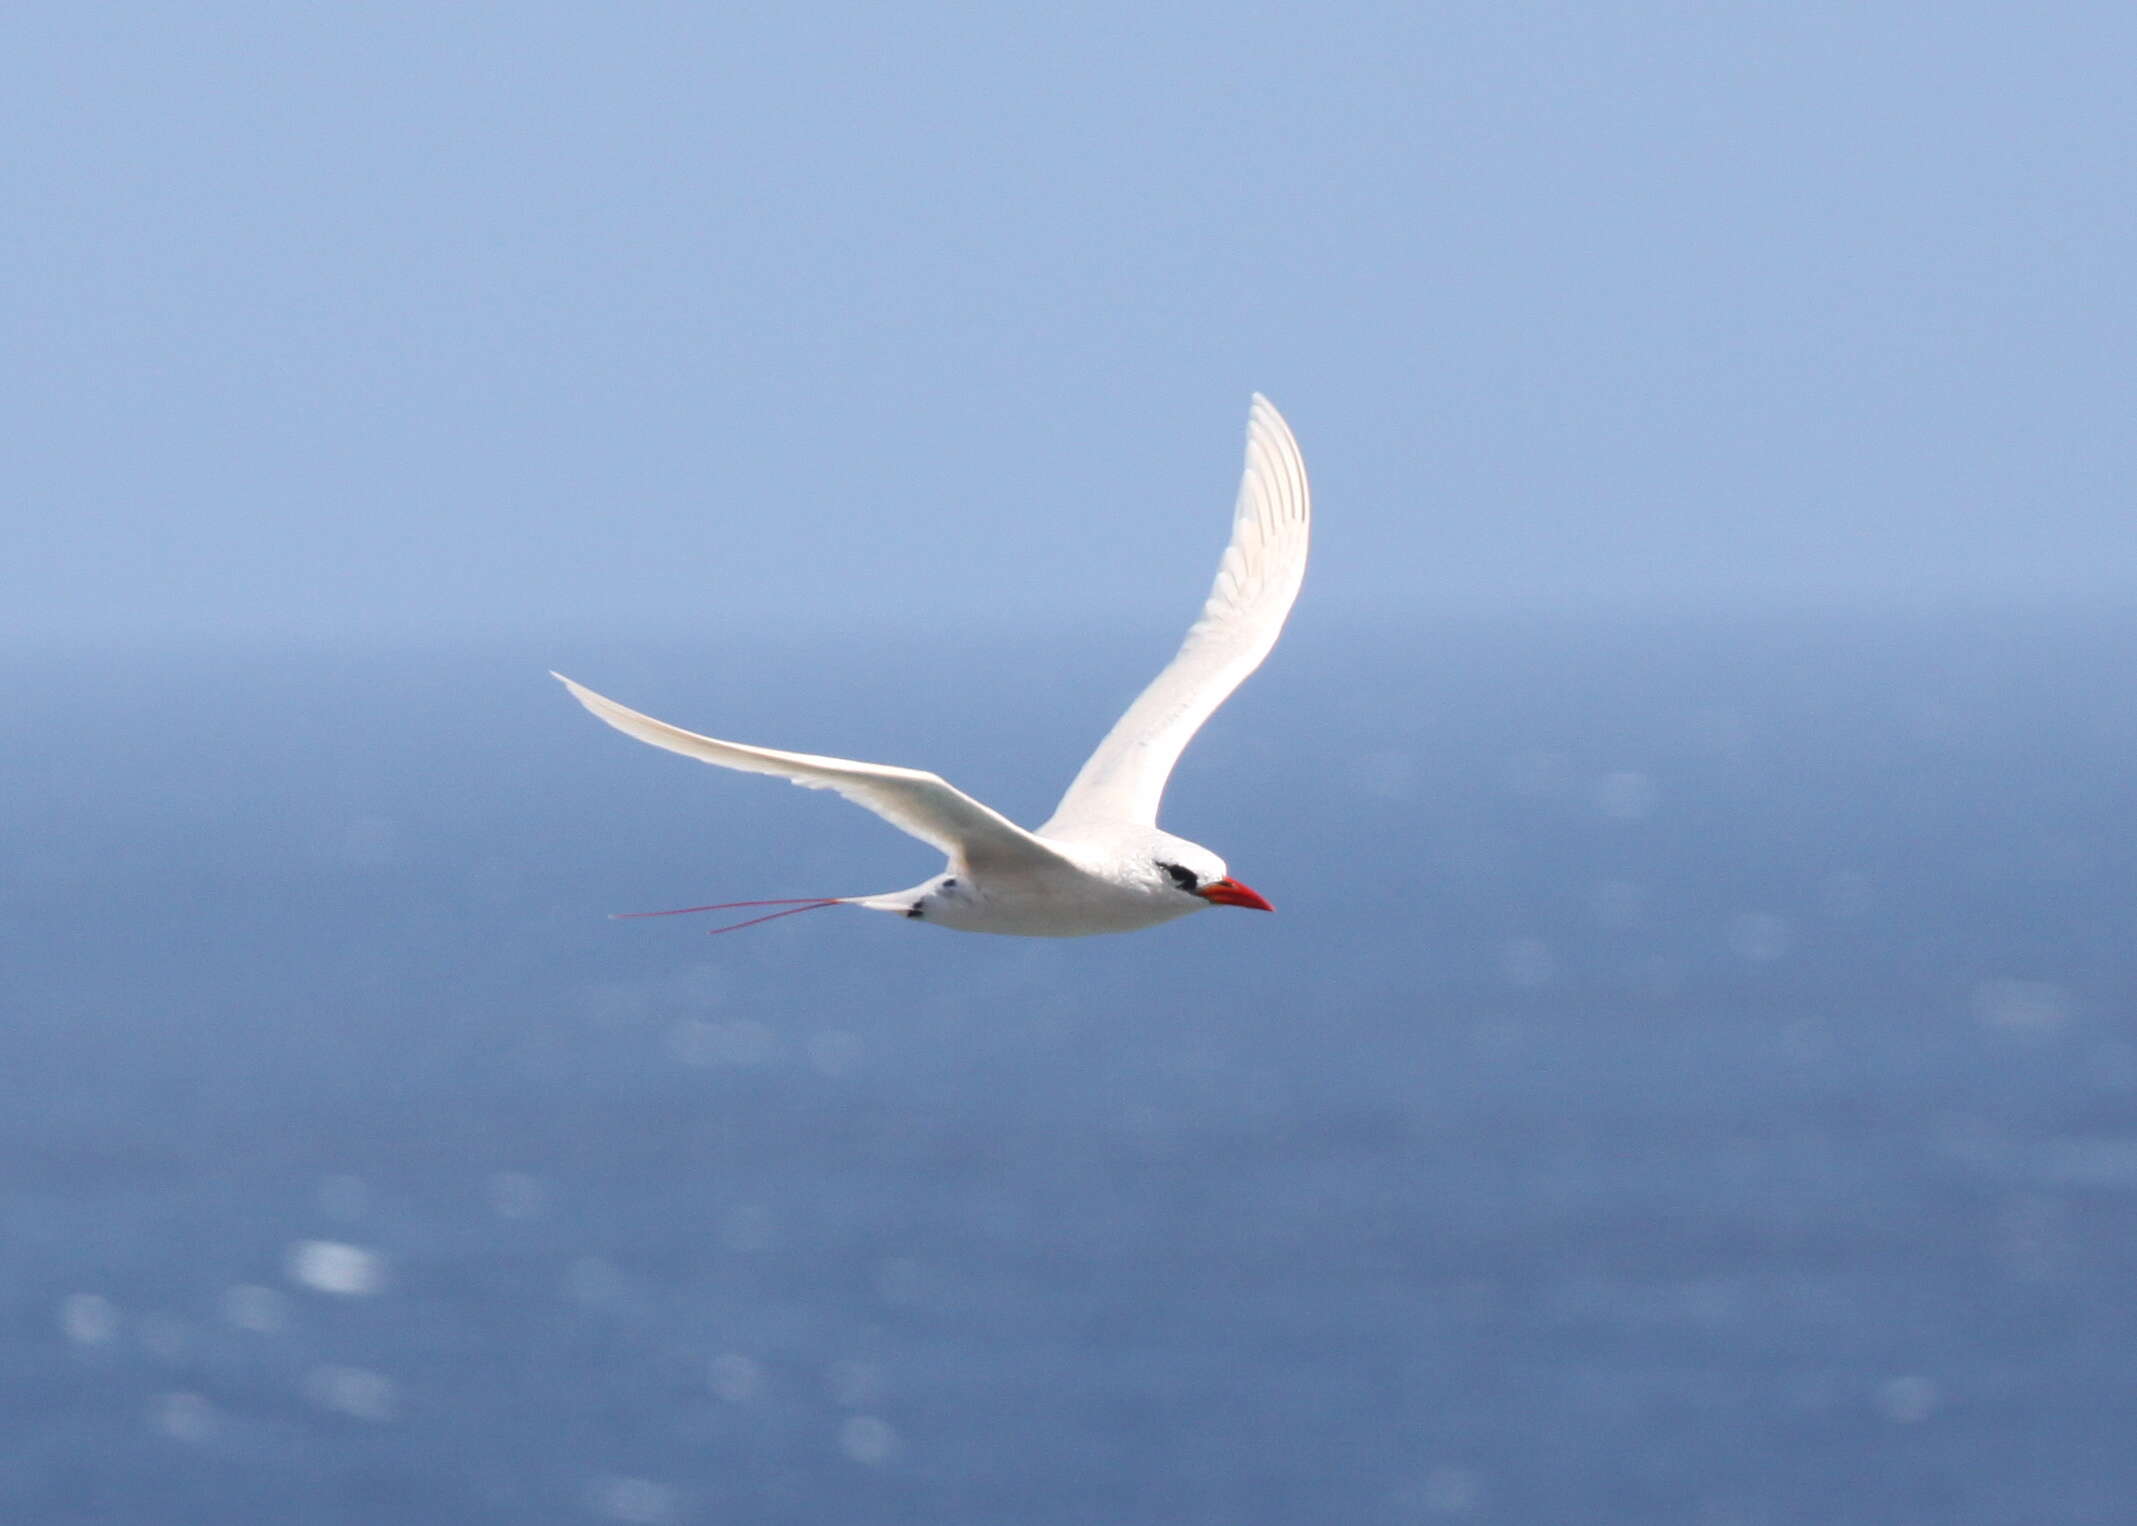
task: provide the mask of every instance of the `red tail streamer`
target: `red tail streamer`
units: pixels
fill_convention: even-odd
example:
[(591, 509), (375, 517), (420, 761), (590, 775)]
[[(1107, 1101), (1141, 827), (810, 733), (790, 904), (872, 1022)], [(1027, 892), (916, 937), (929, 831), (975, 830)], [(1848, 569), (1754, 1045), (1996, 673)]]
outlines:
[(790, 898), (784, 899), (741, 901), (650, 912), (612, 914), (613, 919), (634, 919), (770, 906), (787, 908), (724, 926), (708, 930), (709, 935), (730, 932), (807, 911), (844, 903), (844, 898)]

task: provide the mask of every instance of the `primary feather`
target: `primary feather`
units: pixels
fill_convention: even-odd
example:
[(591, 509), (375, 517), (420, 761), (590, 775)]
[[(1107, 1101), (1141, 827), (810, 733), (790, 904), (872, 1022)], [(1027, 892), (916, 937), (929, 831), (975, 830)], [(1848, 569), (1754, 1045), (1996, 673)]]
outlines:
[(1272, 404), (1256, 393), (1252, 401), (1244, 471), (1235, 511), (1232, 536), (1205, 607), (1173, 660), (1134, 702), (1087, 760), (1041, 832), (1048, 836), (1076, 836), (1109, 824), (1154, 825), (1166, 783), (1183, 749), (1209, 717), (1272, 650), (1301, 586), (1309, 547), (1310, 495), (1302, 457), (1290, 429)]
[(1057, 864), (1060, 857), (1031, 834), (931, 772), (743, 745), (710, 738), (660, 722), (553, 672), (584, 707), (613, 728), (654, 746), (727, 768), (782, 777), (803, 787), (833, 790), (945, 853), (954, 864), (972, 867)]

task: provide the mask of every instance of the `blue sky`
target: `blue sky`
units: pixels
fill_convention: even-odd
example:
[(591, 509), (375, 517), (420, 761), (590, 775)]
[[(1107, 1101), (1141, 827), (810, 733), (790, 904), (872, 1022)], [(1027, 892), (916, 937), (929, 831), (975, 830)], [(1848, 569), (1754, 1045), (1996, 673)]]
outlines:
[(1318, 487), (1320, 538), (1303, 614), (2030, 602), (2137, 597), (2130, 420), (2137, 415), (2137, 112), (2128, 86), (2137, 15), (2125, 6), (1579, 4), (1224, 6), (42, 7), (10, 18), (0, 56), (5, 519), (0, 629), (16, 640), (656, 635), (1078, 619), (1177, 631), (1194, 608), (1222, 542), (1249, 390), (1269, 392), (1298, 430)]

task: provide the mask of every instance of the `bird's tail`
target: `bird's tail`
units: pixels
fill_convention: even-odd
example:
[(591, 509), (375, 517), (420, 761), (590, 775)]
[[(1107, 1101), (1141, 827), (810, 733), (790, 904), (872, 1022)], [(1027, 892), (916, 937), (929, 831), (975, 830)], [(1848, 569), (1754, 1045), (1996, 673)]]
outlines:
[(741, 901), (650, 912), (611, 914), (616, 919), (634, 919), (680, 915), (772, 906), (786, 908), (708, 930), (712, 934), (731, 932), (780, 918), (831, 906), (849, 903), (849, 898), (789, 898), (781, 899)]

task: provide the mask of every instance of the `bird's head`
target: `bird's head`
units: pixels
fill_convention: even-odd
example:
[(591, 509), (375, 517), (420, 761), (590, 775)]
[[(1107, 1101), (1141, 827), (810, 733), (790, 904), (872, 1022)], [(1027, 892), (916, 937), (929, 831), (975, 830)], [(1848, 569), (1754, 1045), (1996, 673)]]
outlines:
[(1207, 905), (1233, 906), (1272, 912), (1274, 907), (1257, 892), (1227, 874), (1225, 863), (1211, 852), (1185, 840), (1167, 837), (1152, 853), (1154, 880), (1166, 894), (1195, 897)]

